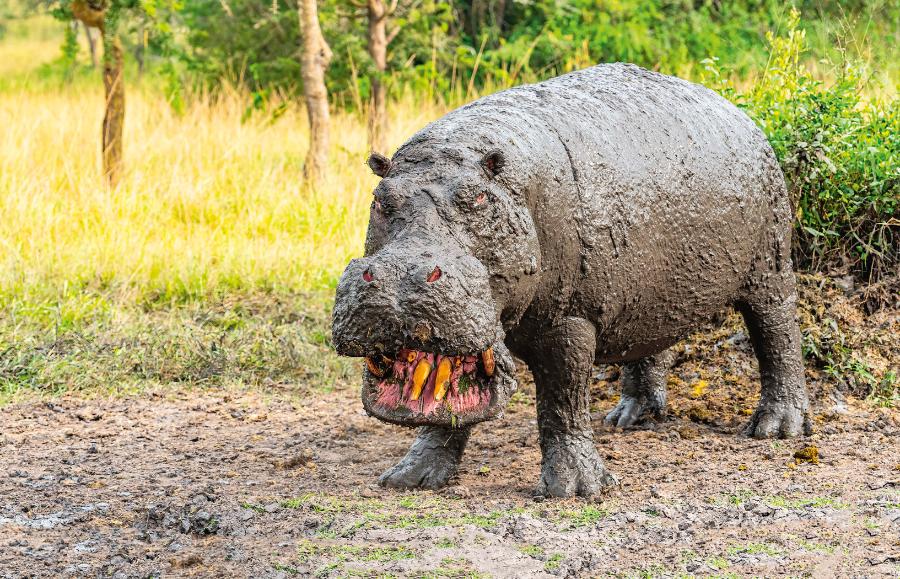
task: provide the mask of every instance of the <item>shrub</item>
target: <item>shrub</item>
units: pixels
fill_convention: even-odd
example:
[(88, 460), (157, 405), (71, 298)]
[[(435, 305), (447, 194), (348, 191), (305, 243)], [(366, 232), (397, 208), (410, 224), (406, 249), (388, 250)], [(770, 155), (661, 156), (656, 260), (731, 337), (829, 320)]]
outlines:
[(898, 214), (900, 207), (900, 105), (896, 99), (886, 100), (877, 97), (864, 64), (847, 61), (835, 66), (835, 79), (828, 83), (815, 79), (801, 61), (806, 48), (804, 31), (800, 27), (799, 13), (793, 10), (786, 35), (777, 37), (769, 33), (770, 56), (766, 68), (750, 89), (742, 92), (734, 88), (712, 58), (704, 61), (707, 67), (706, 80), (745, 110), (766, 133), (784, 170), (796, 212), (794, 258), (799, 265), (815, 270), (838, 263), (848, 262), (856, 273), (871, 281), (897, 268), (900, 255), (900, 236)]

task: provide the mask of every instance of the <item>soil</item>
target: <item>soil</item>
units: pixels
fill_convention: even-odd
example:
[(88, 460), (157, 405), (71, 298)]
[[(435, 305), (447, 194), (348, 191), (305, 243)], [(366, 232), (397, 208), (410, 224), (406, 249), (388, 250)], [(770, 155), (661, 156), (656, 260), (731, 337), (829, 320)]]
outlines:
[[(622, 484), (593, 499), (539, 500), (531, 495), (540, 473), (533, 391), (527, 372), (521, 370), (521, 387), (501, 419), (476, 427), (458, 476), (450, 487), (438, 492), (395, 492), (374, 485), (377, 476), (403, 456), (415, 432), (366, 417), (355, 386), (338, 386), (331, 392), (301, 398), (287, 389), (278, 392), (167, 389), (124, 398), (90, 399), (73, 395), (10, 405), (0, 410), (0, 577), (371, 577), (718, 576), (900, 577), (900, 411), (857, 400), (811, 363), (808, 374), (815, 412), (815, 434), (799, 439), (760, 442), (738, 435), (755, 404), (758, 388), (754, 358), (739, 321), (733, 316), (722, 326), (684, 344), (669, 381), (669, 418), (624, 431), (603, 427), (602, 417), (615, 403), (619, 386), (616, 367), (598, 368), (593, 387), (593, 418), (598, 448)], [(896, 344), (900, 329), (895, 312), (860, 319), (856, 331), (868, 333), (883, 363), (896, 365)]]

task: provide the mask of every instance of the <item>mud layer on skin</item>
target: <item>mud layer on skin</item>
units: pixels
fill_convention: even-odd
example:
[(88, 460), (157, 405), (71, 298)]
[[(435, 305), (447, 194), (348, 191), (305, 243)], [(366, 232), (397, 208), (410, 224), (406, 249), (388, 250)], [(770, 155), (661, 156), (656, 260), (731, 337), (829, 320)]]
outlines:
[(383, 356), (367, 358), (367, 370), (377, 379), (375, 406), (387, 412), (403, 411), (428, 416), (444, 412), (460, 415), (486, 412), (492, 401), (490, 382), (494, 371), (492, 353), (480, 355), (463, 355), (451, 356), (413, 350), (401, 350), (394, 359)]

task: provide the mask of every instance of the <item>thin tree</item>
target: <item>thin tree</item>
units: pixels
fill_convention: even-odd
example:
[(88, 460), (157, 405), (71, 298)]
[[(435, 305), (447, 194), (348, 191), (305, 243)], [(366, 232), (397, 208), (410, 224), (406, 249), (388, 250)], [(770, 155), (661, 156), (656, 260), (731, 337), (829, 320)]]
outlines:
[(93, 35), (91, 31), (91, 27), (85, 25), (83, 26), (89, 49), (91, 60), (91, 64), (92, 68), (97, 68), (97, 60), (95, 40)]
[(118, 21), (121, 8), (115, 0), (73, 0), (71, 6), (72, 14), (86, 26), (100, 29), (104, 45), (103, 64), (103, 77), (106, 101), (102, 132), (103, 173), (111, 186), (116, 186), (122, 173), (122, 148), (125, 108), (124, 80), (123, 76), (124, 70), (122, 47), (117, 33)]
[[(368, 142), (370, 150), (377, 151), (385, 151), (385, 139), (388, 125), (387, 108), (387, 86), (385, 79), (387, 68), (387, 50), (390, 43), (400, 31), (398, 26), (388, 32), (388, 22), (397, 10), (399, 0), (367, 0), (366, 4), (368, 20), (368, 51), (373, 63), (373, 69), (370, 75), (370, 95), (368, 125)], [(354, 2), (360, 8), (361, 4)]]
[(327, 89), (325, 83), (325, 74), (332, 57), (332, 53), (321, 32), (318, 16), (316, 0), (301, 0), (298, 5), (300, 25), (302, 36), (302, 51), (301, 66), (303, 87), (310, 128), (309, 148), (304, 165), (304, 177), (313, 182), (320, 178), (327, 165), (330, 140), (329, 133), (329, 106)]

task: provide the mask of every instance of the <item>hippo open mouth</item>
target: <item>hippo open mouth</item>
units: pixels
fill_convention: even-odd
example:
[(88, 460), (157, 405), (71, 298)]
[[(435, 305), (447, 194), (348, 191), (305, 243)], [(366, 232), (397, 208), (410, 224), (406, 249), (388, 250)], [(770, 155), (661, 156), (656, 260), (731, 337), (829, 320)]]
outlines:
[(502, 342), (477, 353), (443, 354), (405, 348), (392, 355), (377, 353), (364, 358), (366, 368), (362, 391), (363, 405), (369, 413), (382, 420), (407, 426), (434, 425), (460, 427), (491, 419), (501, 415), (507, 401), (516, 387), (511, 357)]

